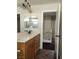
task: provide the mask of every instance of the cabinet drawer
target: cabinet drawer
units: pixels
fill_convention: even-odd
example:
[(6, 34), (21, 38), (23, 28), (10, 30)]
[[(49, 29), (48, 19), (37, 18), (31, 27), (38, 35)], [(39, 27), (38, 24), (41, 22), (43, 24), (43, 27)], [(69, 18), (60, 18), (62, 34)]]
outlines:
[(17, 44), (17, 48), (25, 48), (25, 43), (18, 42)]
[(23, 48), (18, 48), (19, 52), (17, 50), (17, 56), (24, 56), (25, 54), (25, 49)]
[(25, 57), (25, 43), (22, 43), (18, 42), (17, 45), (17, 59), (24, 59)]

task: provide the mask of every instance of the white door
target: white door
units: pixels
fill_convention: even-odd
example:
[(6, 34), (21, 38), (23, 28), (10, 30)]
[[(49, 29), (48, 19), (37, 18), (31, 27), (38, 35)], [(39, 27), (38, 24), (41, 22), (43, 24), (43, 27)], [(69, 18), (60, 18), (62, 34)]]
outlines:
[(58, 7), (56, 15), (55, 28), (55, 49), (56, 55), (56, 59), (58, 59), (58, 55), (59, 45), (59, 30), (60, 18), (60, 5), (58, 5)]

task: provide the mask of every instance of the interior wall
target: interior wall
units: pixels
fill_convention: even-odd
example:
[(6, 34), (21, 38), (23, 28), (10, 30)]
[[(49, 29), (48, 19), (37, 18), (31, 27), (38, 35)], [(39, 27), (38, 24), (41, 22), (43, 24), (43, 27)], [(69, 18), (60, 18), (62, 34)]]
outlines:
[(52, 16), (51, 15), (52, 27), (52, 35), (54, 38), (55, 32), (55, 27), (56, 15)]
[[(39, 25), (38, 29), (42, 28), (41, 27), (41, 25), (40, 24), (42, 19), (41, 18), (42, 16), (41, 15), (42, 11), (49, 10), (57, 10), (57, 3), (53, 3), (55, 4), (48, 4), (36, 5), (32, 6), (32, 14), (30, 15), (34, 15), (37, 16), (39, 21)], [(20, 7), (17, 8), (17, 13), (21, 15), (20, 19), (21, 18), (20, 22), (21, 20), (21, 32), (24, 32), (24, 22), (23, 22), (25, 18), (30, 16), (29, 11), (28, 13), (27, 9)], [(53, 8), (52, 9), (52, 7), (53, 7)]]
[(44, 33), (49, 32), (53, 33), (52, 32), (52, 25), (51, 21), (52, 23), (51, 16), (44, 16), (44, 20), (43, 18), (44, 22), (43, 21), (44, 25), (43, 23), (44, 28), (43, 26), (43, 31)]
[[(32, 14), (30, 15), (33, 15), (34, 17), (34, 15), (38, 17), (39, 25), (37, 29), (40, 33), (41, 35), (41, 36), (40, 39), (41, 37), (40, 42), (40, 47), (42, 50), (43, 46), (42, 48), (43, 37), (42, 32), (43, 34), (43, 12), (49, 11), (47, 12), (53, 11), (57, 11), (58, 5), (58, 3), (54, 3), (52, 4), (48, 4), (36, 5), (32, 6)], [(21, 19), (20, 23), (21, 21), (21, 32), (24, 32), (24, 19), (29, 16), (30, 16), (28, 11), (26, 10), (28, 9), (24, 9), (19, 7), (17, 9), (17, 13), (20, 13), (21, 17), (20, 19)]]
[(44, 19), (43, 24), (44, 22), (43, 27), (44, 25), (43, 29), (44, 34), (46, 32), (51, 32), (54, 36), (55, 32), (55, 24), (56, 16), (44, 16), (44, 17), (43, 21)]
[(21, 32), (24, 32), (24, 19), (27, 17), (25, 16), (29, 16), (29, 12), (27, 11), (28, 10), (21, 7), (17, 7), (17, 14), (20, 14), (20, 28)]
[[(52, 43), (52, 38), (54, 38), (55, 30), (55, 23), (56, 17), (53, 15), (51, 15), (47, 13), (47, 14), (48, 15), (44, 14), (43, 23), (43, 42), (50, 43)], [(50, 40), (49, 41), (49, 39), (50, 39)]]

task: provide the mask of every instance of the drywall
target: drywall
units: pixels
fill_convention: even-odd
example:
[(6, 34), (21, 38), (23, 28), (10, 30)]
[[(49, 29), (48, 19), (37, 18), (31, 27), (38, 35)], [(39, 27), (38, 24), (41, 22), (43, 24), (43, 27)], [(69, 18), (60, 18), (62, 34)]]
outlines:
[(52, 16), (51, 19), (52, 25), (51, 23), (52, 27), (52, 31), (53, 37), (54, 39), (55, 31), (55, 26), (56, 16)]
[[(40, 26), (41, 16), (42, 11), (51, 10), (57, 10), (57, 3), (53, 4), (48, 4), (36, 5), (32, 6), (32, 11), (33, 11), (31, 15), (33, 15), (34, 17), (34, 15), (38, 17), (39, 23), (39, 27), (38, 27), (40, 30)], [(18, 7), (17, 9), (17, 13), (20, 13), (21, 17), (21, 32), (25, 31), (24, 30), (24, 23), (23, 22), (26, 17), (30, 16), (29, 12), (27, 11), (28, 10), (21, 7)]]
[[(44, 14), (43, 25), (43, 42), (46, 42), (51, 43), (52, 42), (52, 38), (54, 38), (55, 30), (55, 22), (56, 18), (55, 15), (48, 15)], [(50, 39), (50, 40), (49, 41), (49, 39)]]
[(55, 4), (48, 4), (36, 5), (32, 6), (32, 10), (34, 14), (35, 13), (47, 10), (57, 10), (57, 3), (53, 3)]
[(55, 16), (51, 16), (47, 15), (46, 17), (45, 15), (43, 21), (44, 25), (43, 23), (44, 28), (43, 26), (43, 32), (51, 32), (54, 36), (55, 32), (55, 23), (56, 17)]
[[(58, 7), (58, 3), (54, 3), (56, 4), (50, 4), (38, 5), (32, 7), (33, 12), (32, 16), (33, 14), (37, 14), (35, 15), (38, 16), (39, 22), (39, 27), (41, 36), (40, 39), (41, 37), (40, 42), (40, 46), (41, 50), (43, 47), (43, 43), (42, 45), (43, 41), (43, 12), (48, 12), (52, 11), (50, 12), (55, 11), (56, 12)], [(39, 31), (39, 30), (38, 29), (38, 31)]]
[[(42, 49), (43, 36), (42, 34), (43, 32), (43, 12), (44, 12), (57, 11), (58, 3), (53, 3), (55, 4), (48, 4), (36, 5), (32, 6), (32, 14), (30, 15), (37, 16), (38, 17), (39, 25), (37, 29), (41, 34), (41, 36), (40, 39), (41, 37), (40, 44), (40, 48)], [(24, 19), (29, 16), (30, 16), (29, 11), (28, 13), (27, 9), (24, 9), (20, 7), (17, 8), (17, 13), (20, 13), (21, 15), (21, 19), (20, 17), (21, 21), (21, 32), (24, 32)]]
[[(29, 13), (30, 12), (26, 11), (28, 10), (21, 7), (17, 7), (17, 14), (20, 14), (20, 23), (21, 27), (20, 28), (21, 32), (24, 32), (24, 19), (25, 19), (27, 15), (29, 15)], [(27, 14), (27, 13), (28, 13), (28, 14)]]
[(44, 34), (46, 32), (52, 32), (52, 25), (51, 20), (52, 22), (51, 17), (52, 16), (44, 16), (44, 17), (43, 21), (44, 19), (43, 24), (44, 28), (43, 26), (43, 30)]

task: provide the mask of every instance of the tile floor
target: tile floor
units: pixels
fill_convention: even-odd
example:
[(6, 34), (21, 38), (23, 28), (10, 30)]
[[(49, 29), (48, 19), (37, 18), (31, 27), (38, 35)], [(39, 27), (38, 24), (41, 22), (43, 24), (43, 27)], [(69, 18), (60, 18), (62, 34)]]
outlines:
[(37, 55), (35, 59), (55, 59), (55, 54), (53, 50), (40, 50), (37, 54)]

